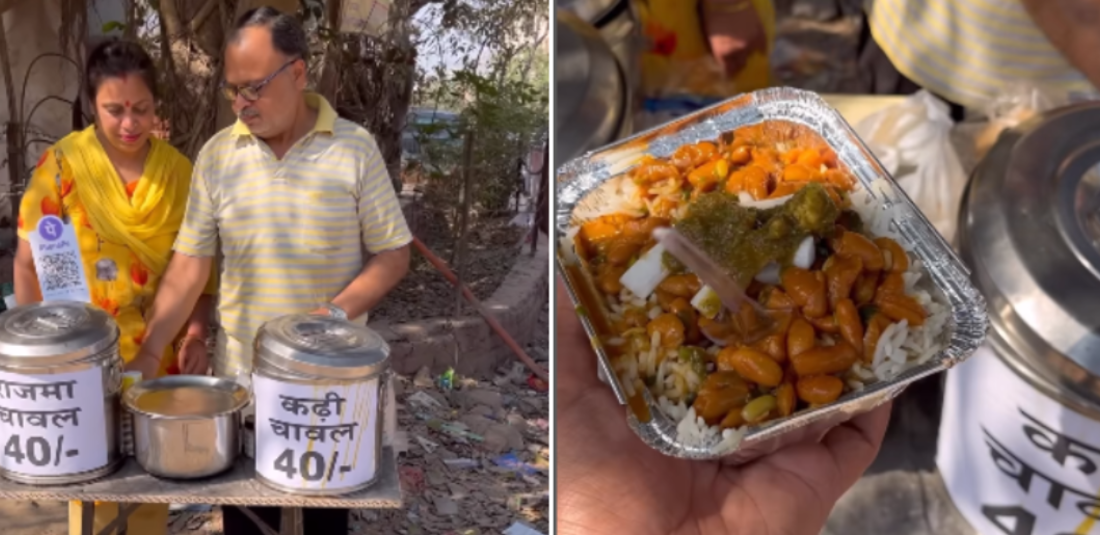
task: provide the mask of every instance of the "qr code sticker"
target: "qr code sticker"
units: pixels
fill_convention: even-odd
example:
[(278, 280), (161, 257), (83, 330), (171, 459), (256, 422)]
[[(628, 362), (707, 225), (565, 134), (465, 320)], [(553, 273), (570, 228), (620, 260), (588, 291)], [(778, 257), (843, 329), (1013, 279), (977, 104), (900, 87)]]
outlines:
[(38, 259), (42, 276), (40, 281), (41, 289), (45, 292), (50, 292), (78, 287), (82, 284), (82, 267), (77, 256), (69, 253), (45, 255)]

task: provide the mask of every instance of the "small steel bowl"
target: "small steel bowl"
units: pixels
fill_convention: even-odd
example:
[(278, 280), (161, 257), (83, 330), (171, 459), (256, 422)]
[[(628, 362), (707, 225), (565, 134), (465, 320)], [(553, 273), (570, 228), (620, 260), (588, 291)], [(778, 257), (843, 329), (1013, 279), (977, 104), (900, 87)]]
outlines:
[(177, 479), (191, 479), (207, 477), (223, 472), (231, 467), (241, 451), (241, 411), (250, 403), (250, 393), (246, 388), (233, 381), (214, 377), (181, 375), (141, 382), (128, 389), (123, 399), (124, 407), (133, 415), (134, 455), (140, 466), (152, 475)]

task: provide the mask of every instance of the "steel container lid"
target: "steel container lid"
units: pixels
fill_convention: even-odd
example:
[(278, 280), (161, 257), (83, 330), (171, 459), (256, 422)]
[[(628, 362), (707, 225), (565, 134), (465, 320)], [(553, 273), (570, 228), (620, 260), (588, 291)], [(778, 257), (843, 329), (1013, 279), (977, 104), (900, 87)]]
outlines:
[(596, 29), (570, 12), (558, 8), (555, 23), (555, 41), (556, 51), (554, 65), (555, 101), (554, 111), (555, 115), (555, 167), (585, 152), (608, 144), (616, 138), (626, 112), (627, 90), (623, 73), (613, 53)]
[(1098, 405), (1100, 400), (1100, 200), (1100, 104), (1092, 103), (1054, 110), (1004, 133), (970, 178), (960, 212), (959, 245), (979, 290), (986, 296), (991, 320), (991, 341), (999, 351), (1007, 351), (1028, 370)]
[(119, 328), (113, 318), (102, 309), (86, 303), (66, 301), (51, 301), (19, 306), (0, 314), (0, 366), (14, 368), (40, 367), (75, 362), (103, 352), (116, 345), (119, 337)]
[(260, 370), (267, 364), (288, 373), (306, 378), (345, 380), (367, 378), (385, 370), (389, 362), (389, 346), (381, 336), (367, 327), (330, 317), (310, 314), (296, 314), (277, 318), (266, 323), (260, 328), (255, 343), (256, 370)]
[(559, 0), (554, 4), (559, 8), (564, 9), (574, 13), (582, 20), (594, 26), (599, 27), (625, 12), (629, 11), (631, 0)]

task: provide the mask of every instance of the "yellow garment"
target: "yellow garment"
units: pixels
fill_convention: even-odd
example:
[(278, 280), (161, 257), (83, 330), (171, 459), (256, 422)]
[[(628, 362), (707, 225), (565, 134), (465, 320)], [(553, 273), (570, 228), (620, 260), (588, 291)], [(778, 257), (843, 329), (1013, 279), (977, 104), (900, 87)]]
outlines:
[[(141, 506), (131, 514), (127, 520), (126, 528), (127, 534), (139, 535), (158, 535), (167, 533), (167, 525), (170, 507), (166, 504), (146, 504)], [(106, 502), (96, 502), (93, 533), (98, 534), (117, 517), (119, 504)], [(82, 506), (81, 502), (71, 501), (69, 505), (69, 535), (83, 535), (81, 522)]]
[(61, 140), (57, 146), (73, 166), (75, 181), (79, 184), (89, 220), (104, 240), (125, 246), (132, 250), (139, 260), (156, 274), (163, 274), (171, 255), (171, 250), (157, 247), (148, 243), (164, 236), (175, 236), (182, 222), (190, 183), (189, 179), (180, 180), (173, 177), (186, 169), (185, 176), (190, 177), (190, 162), (170, 145), (158, 139), (152, 139), (143, 174), (130, 196), (96, 135), (96, 127), (93, 125), (80, 132), (74, 132)]
[[(75, 230), (93, 303), (113, 316), (120, 328), (120, 355), (125, 362), (132, 360), (140, 347), (145, 333), (145, 312), (152, 303), (182, 221), (191, 180), (192, 164), (170, 145), (154, 138), (140, 179), (128, 185), (123, 184), (91, 128), (69, 135), (42, 155), (22, 200), (18, 224), (18, 236), (27, 241), (43, 215), (68, 216)], [(167, 505), (149, 505), (137, 510), (128, 523), (128, 532), (135, 534), (161, 534), (166, 532)], [(102, 528), (117, 515), (117, 504), (103, 503), (96, 506), (96, 527)], [(74, 501), (70, 506), (70, 533), (80, 533), (80, 503)], [(173, 348), (167, 347), (163, 354), (160, 375), (168, 374), (176, 364)], [(212, 275), (205, 293), (214, 294), (216, 277)]]
[(216, 133), (198, 154), (187, 212), (175, 248), (178, 253), (205, 258), (215, 257), (220, 243), (224, 264), (218, 309), (220, 325), (230, 339), (225, 357), (214, 359), (215, 376), (231, 377), (251, 371), (253, 336), (264, 322), (286, 314), (308, 312), (328, 303), (362, 272), (364, 264), (363, 248), (373, 254), (406, 246), (413, 240), (374, 137), (361, 126), (338, 117), (331, 105), (317, 93), (306, 93), (306, 104), (317, 111), (315, 126), (280, 158), (242, 122)]
[(869, 11), (868, 22), (873, 38), (897, 70), (918, 85), (965, 107), (982, 111), (994, 100), (1019, 87), (1037, 87), (1056, 99), (1091, 96), (1096, 91), (1084, 75), (1071, 65), (1033, 21), (1023, 3), (1018, 0), (876, 0)]
[(767, 39), (767, 53), (754, 53), (740, 72), (731, 77), (726, 75), (711, 54), (700, 16), (699, 0), (634, 0), (642, 30), (650, 47), (642, 53), (642, 82), (643, 94), (648, 97), (659, 97), (674, 94), (687, 94), (699, 97), (723, 98), (768, 87), (772, 81), (768, 55), (773, 47), (776, 35), (774, 7), (771, 0), (750, 0), (761, 20)]

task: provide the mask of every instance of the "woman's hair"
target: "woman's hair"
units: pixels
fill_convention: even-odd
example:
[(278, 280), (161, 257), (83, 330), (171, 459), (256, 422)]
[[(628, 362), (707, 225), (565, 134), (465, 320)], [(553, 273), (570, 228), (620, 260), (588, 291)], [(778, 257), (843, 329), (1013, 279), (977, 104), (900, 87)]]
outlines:
[(90, 103), (94, 103), (99, 88), (103, 81), (110, 78), (118, 78), (130, 75), (137, 75), (141, 77), (156, 99), (159, 95), (157, 88), (155, 67), (152, 59), (140, 45), (131, 41), (112, 39), (99, 44), (92, 50), (86, 63), (83, 83), (86, 95)]

